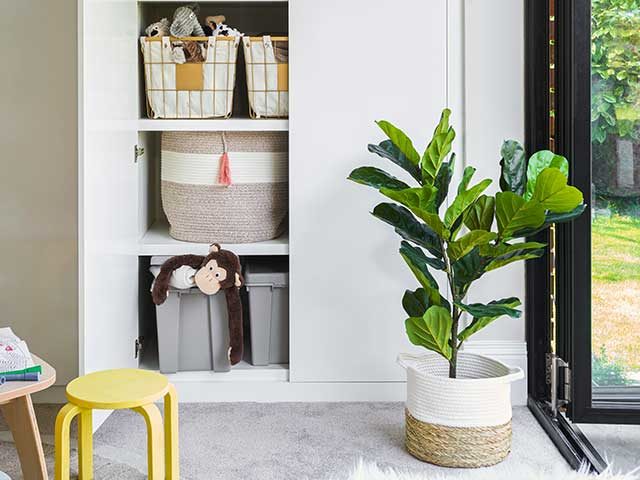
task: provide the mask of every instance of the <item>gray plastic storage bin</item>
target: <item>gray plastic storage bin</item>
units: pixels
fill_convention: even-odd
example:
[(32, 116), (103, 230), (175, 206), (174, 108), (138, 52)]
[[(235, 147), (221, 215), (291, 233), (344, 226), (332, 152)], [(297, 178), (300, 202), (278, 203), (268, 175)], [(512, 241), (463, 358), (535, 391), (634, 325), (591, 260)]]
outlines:
[(253, 261), (248, 264), (245, 270), (244, 280), (248, 293), (248, 307), (251, 347), (251, 363), (256, 366), (272, 364), (285, 364), (289, 362), (289, 305), (288, 270), (286, 261), (269, 262), (261, 261)]
[[(156, 308), (159, 366), (161, 373), (174, 373), (178, 371), (196, 371), (213, 370), (217, 372), (225, 372), (231, 369), (228, 355), (229, 347), (228, 315), (225, 294), (221, 291), (211, 296), (204, 295), (197, 287), (185, 290), (169, 288), (169, 295), (165, 302)], [(152, 257), (150, 266), (161, 266), (169, 257)]]

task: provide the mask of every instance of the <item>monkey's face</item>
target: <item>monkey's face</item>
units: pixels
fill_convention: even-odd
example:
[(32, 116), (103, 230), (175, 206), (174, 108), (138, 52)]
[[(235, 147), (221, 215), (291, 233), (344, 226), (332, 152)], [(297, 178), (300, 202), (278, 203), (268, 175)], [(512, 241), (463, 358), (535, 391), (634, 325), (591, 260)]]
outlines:
[(227, 270), (218, 265), (217, 261), (215, 259), (211, 259), (201, 268), (197, 272), (195, 276), (195, 282), (198, 288), (204, 293), (208, 295), (212, 295), (216, 293), (221, 289), (221, 285), (227, 278), (228, 274)]

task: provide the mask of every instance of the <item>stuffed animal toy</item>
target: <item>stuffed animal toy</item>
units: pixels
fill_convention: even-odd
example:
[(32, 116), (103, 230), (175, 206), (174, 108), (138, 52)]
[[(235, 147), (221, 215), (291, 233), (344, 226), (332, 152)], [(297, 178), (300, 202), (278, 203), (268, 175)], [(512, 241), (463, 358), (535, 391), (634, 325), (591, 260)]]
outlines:
[(170, 23), (167, 18), (163, 18), (158, 22), (156, 22), (148, 26), (145, 30), (146, 35), (149, 37), (165, 36), (169, 36), (170, 30)]
[(197, 4), (190, 4), (188, 5), (179, 7), (175, 10), (172, 24), (171, 22), (170, 31), (171, 35), (178, 37), (200, 36), (204, 36), (204, 32), (198, 20), (197, 15), (199, 8)]
[(186, 63), (187, 59), (186, 58), (186, 54), (182, 45), (174, 45), (171, 50), (172, 60), (173, 58), (174, 63), (178, 64), (182, 64)]
[(163, 264), (153, 286), (152, 293), (152, 299), (156, 305), (163, 305), (168, 295), (168, 290), (173, 272), (184, 266), (188, 266), (197, 270), (194, 277), (195, 284), (205, 295), (213, 295), (222, 289), (225, 294), (227, 305), (230, 343), (229, 356), (232, 366), (242, 361), (243, 351), (243, 333), (242, 306), (239, 293), (239, 288), (242, 284), (243, 280), (240, 273), (241, 269), (239, 258), (232, 251), (222, 250), (218, 244), (212, 244), (207, 257), (196, 255), (185, 255), (172, 257)]
[(210, 16), (206, 17), (206, 21), (207, 25), (205, 27), (208, 36), (242, 36), (242, 34), (237, 30), (225, 24), (224, 22), (226, 19), (224, 15), (219, 15), (215, 16)]
[(204, 62), (205, 59), (202, 46), (198, 42), (192, 41), (184, 41), (183, 44), (184, 53), (186, 57), (186, 63), (197, 63)]

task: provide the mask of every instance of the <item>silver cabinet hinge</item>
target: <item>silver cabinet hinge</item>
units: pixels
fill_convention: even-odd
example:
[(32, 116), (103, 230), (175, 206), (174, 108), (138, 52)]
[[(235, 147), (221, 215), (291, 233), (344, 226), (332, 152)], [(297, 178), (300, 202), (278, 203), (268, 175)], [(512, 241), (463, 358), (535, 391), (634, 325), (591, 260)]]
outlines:
[(134, 358), (137, 359), (139, 358), (143, 350), (143, 347), (144, 337), (139, 337), (135, 339), (134, 348)]
[(549, 404), (553, 416), (556, 416), (559, 411), (568, 405), (571, 401), (571, 370), (568, 363), (560, 357), (554, 353), (550, 353), (546, 355), (547, 365), (547, 382), (550, 386), (550, 399)]
[(144, 155), (145, 151), (146, 150), (142, 147), (138, 145), (134, 145), (134, 163), (136, 163), (138, 162), (138, 158)]

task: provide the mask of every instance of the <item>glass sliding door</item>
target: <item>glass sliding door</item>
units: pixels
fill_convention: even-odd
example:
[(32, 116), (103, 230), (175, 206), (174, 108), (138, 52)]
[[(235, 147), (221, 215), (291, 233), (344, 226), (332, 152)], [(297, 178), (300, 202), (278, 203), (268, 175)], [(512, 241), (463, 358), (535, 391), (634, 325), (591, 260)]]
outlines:
[(640, 417), (640, 0), (568, 0), (559, 4), (557, 73), (558, 77), (557, 143), (559, 152), (569, 159), (572, 171), (572, 183), (584, 192), (589, 205), (585, 214), (570, 225), (557, 229), (557, 296), (559, 355), (569, 363), (571, 394), (567, 412), (572, 421), (587, 423), (639, 423)]
[(592, 384), (594, 399), (634, 397), (640, 389), (640, 1), (591, 0), (591, 142), (592, 146), (591, 169), (592, 174), (591, 269)]

